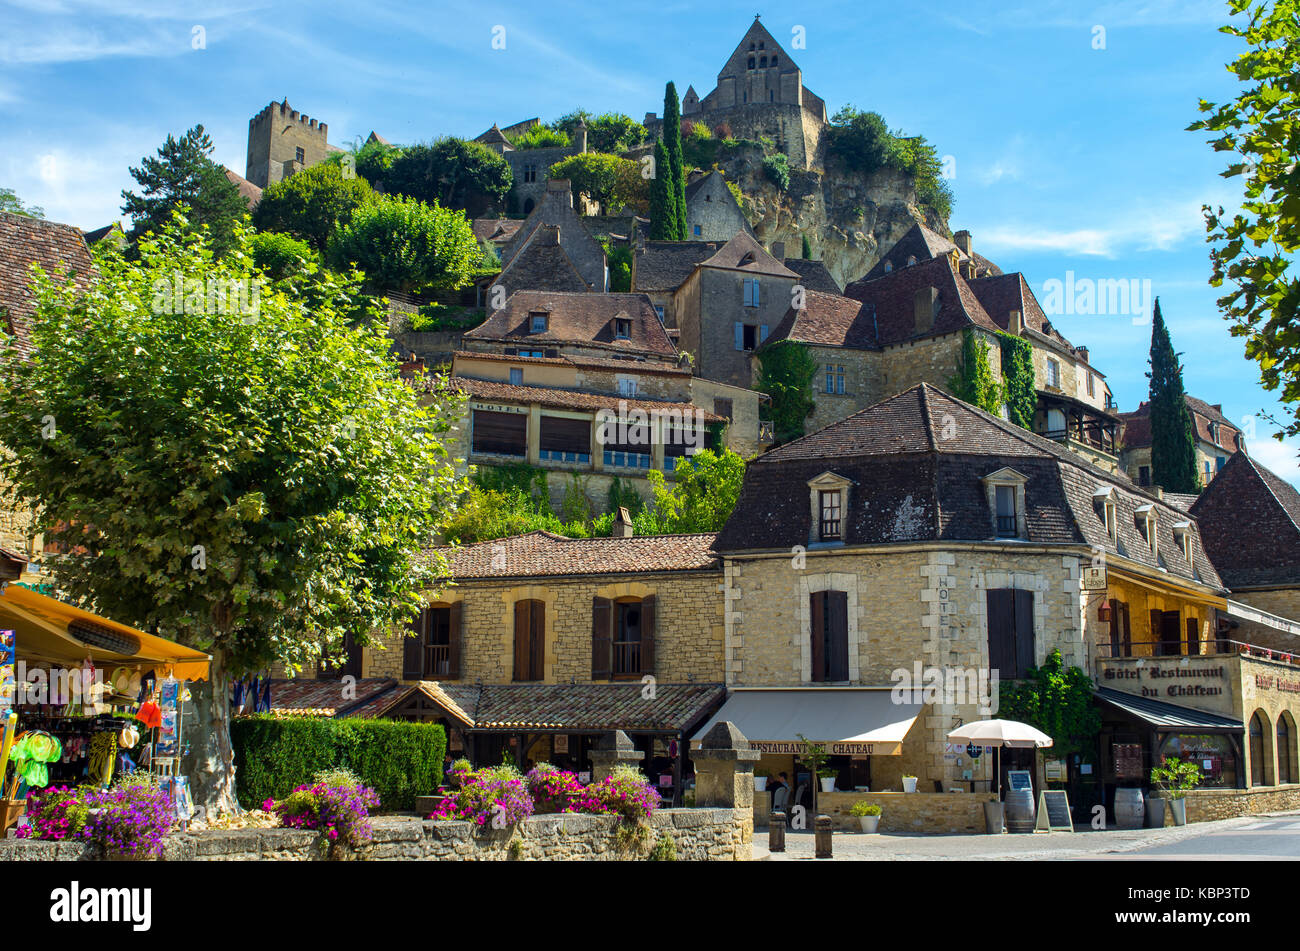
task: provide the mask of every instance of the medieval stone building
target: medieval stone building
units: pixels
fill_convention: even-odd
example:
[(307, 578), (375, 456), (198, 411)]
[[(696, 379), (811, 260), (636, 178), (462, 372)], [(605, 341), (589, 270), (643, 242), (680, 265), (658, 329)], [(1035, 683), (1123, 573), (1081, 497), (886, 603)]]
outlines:
[[(1211, 404), (1186, 394), (1185, 401), (1192, 421), (1197, 467), (1202, 485), (1208, 485), (1224, 467), (1236, 451), (1246, 448), (1241, 431), (1223, 415), (1221, 404)], [(1143, 400), (1135, 412), (1119, 414), (1123, 424), (1120, 463), (1123, 470), (1137, 483), (1144, 486), (1152, 484), (1152, 469), (1151, 462), (1152, 438), (1150, 404)]]
[(503, 130), (496, 124), (473, 140), (500, 154), (510, 166), (513, 180), (512, 187), (506, 199), (506, 213), (529, 215), (547, 194), (550, 167), (563, 159), (587, 152), (587, 130), (585, 124), (580, 124), (571, 145), (529, 149), (517, 149), (510, 140), (539, 125), (539, 120), (535, 118), (518, 123)]
[(258, 189), (263, 189), (323, 160), (331, 154), (343, 150), (327, 142), (327, 124), (300, 114), (289, 105), (286, 99), (278, 103), (272, 102), (249, 121), (245, 179)]

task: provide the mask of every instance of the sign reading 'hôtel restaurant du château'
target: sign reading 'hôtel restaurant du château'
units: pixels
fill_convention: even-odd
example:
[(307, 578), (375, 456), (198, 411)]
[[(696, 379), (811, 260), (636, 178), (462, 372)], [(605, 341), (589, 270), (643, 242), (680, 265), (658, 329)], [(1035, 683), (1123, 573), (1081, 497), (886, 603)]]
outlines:
[(1188, 697), (1210, 697), (1224, 694), (1228, 676), (1225, 667), (1221, 665), (1211, 667), (1193, 666), (1164, 666), (1148, 662), (1142, 666), (1102, 667), (1101, 678), (1104, 685), (1135, 693), (1133, 681), (1140, 682), (1140, 696), (1173, 698)]

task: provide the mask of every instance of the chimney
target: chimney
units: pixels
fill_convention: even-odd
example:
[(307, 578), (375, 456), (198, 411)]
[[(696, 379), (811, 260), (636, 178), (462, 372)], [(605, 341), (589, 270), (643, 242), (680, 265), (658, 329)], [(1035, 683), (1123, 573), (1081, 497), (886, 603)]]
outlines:
[(1081, 361), (1086, 364), (1089, 362), (1089, 351), (1087, 347), (1076, 347), (1076, 353)]
[(1154, 485), (1149, 488), (1151, 492), (1158, 500), (1163, 500), (1164, 496), (1164, 491), (1162, 487), (1158, 485)]
[(771, 246), (771, 255), (782, 263), (785, 259), (785, 246), (784, 242), (773, 242)]
[(645, 229), (641, 228), (639, 224), (634, 221), (634, 227), (636, 231), (636, 249), (638, 253), (644, 253), (646, 249), (647, 234)]
[(587, 144), (588, 128), (584, 120), (580, 120), (577, 130), (578, 136), (578, 146), (581, 153), (587, 153)]
[(635, 535), (631, 517), (626, 507), (620, 506), (618, 510), (618, 514), (612, 528), (612, 537), (619, 538), (631, 538)]
[(1010, 310), (1008, 320), (1008, 333), (1018, 337), (1022, 333), (1023, 325), (1021, 311), (1017, 310)]
[(972, 254), (972, 239), (970, 231), (966, 230), (955, 232), (953, 241), (962, 252), (968, 256)]

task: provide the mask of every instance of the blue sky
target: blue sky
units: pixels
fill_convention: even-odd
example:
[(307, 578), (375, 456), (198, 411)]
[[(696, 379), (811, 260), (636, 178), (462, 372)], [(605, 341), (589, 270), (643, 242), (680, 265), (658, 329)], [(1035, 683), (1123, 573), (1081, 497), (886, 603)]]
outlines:
[[(1203, 235), (1202, 203), (1235, 205), (1238, 186), (1218, 176), (1226, 161), (1185, 128), (1196, 117), (1199, 98), (1222, 102), (1236, 91), (1224, 65), (1239, 52), (1239, 41), (1218, 32), (1228, 13), (1221, 0), (1133, 0), (1092, 4), (1059, 0), (947, 3), (818, 2), (737, 4), (551, 2), (529, 10), (505, 3), (290, 3), (87, 0), (0, 1), (0, 182), (56, 219), (92, 229), (120, 216), (120, 190), (134, 184), (127, 171), (166, 137), (202, 121), (217, 145), (216, 159), (243, 172), (248, 119), (273, 98), (329, 123), (331, 142), (344, 145), (375, 130), (393, 142), (410, 142), (444, 134), (469, 135), (534, 116), (549, 120), (580, 106), (592, 111), (660, 112), (665, 81), (705, 94), (756, 12), (787, 48), (795, 26), (804, 27), (807, 49), (788, 49), (831, 112), (847, 102), (882, 113), (893, 128), (923, 134), (953, 161), (954, 228), (972, 230), (976, 248), (1008, 270), (1022, 270), (1040, 297), (1050, 280), (1149, 280), (1184, 358), (1187, 389), (1253, 430), (1252, 455), (1298, 485), (1297, 446), (1278, 444), (1261, 412), (1281, 412), (1218, 312)], [(1145, 397), (1150, 325), (1123, 315), (1063, 315), (1053, 321), (1075, 344), (1087, 346), (1125, 411)], [(505, 27), (505, 50), (492, 48), (496, 26)], [(206, 48), (194, 49), (195, 27), (201, 27)]]

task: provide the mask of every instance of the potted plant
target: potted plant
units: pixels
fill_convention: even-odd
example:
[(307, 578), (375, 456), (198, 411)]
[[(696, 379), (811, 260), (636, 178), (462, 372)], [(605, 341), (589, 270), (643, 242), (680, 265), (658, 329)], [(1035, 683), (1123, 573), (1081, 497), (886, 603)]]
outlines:
[[(1198, 763), (1164, 756), (1161, 765), (1151, 768), (1151, 782), (1159, 788), (1164, 795), (1160, 802), (1166, 803), (1172, 817), (1174, 826), (1186, 825), (1186, 804), (1185, 797), (1188, 791), (1197, 787), (1202, 781), (1202, 774)], [(1161, 826), (1163, 823), (1163, 807), (1161, 813)]]
[[(801, 758), (811, 769), (814, 776), (821, 778), (826, 771), (822, 765), (830, 758), (825, 744), (811, 741), (801, 734), (796, 734), (802, 745)], [(831, 777), (831, 789), (833, 789), (834, 773)], [(826, 788), (824, 778), (821, 787)]]
[(864, 800), (860, 800), (853, 805), (850, 811), (853, 816), (858, 818), (863, 833), (877, 833), (882, 808), (878, 805), (869, 803)]
[(917, 790), (917, 776), (905, 773), (902, 777), (903, 792), (908, 793), (915, 793)]
[(765, 792), (769, 778), (769, 774), (766, 771), (756, 768), (754, 772), (755, 792)]
[(838, 770), (828, 768), (818, 769), (818, 775), (822, 791), (828, 793), (835, 791), (835, 783), (838, 776)]

